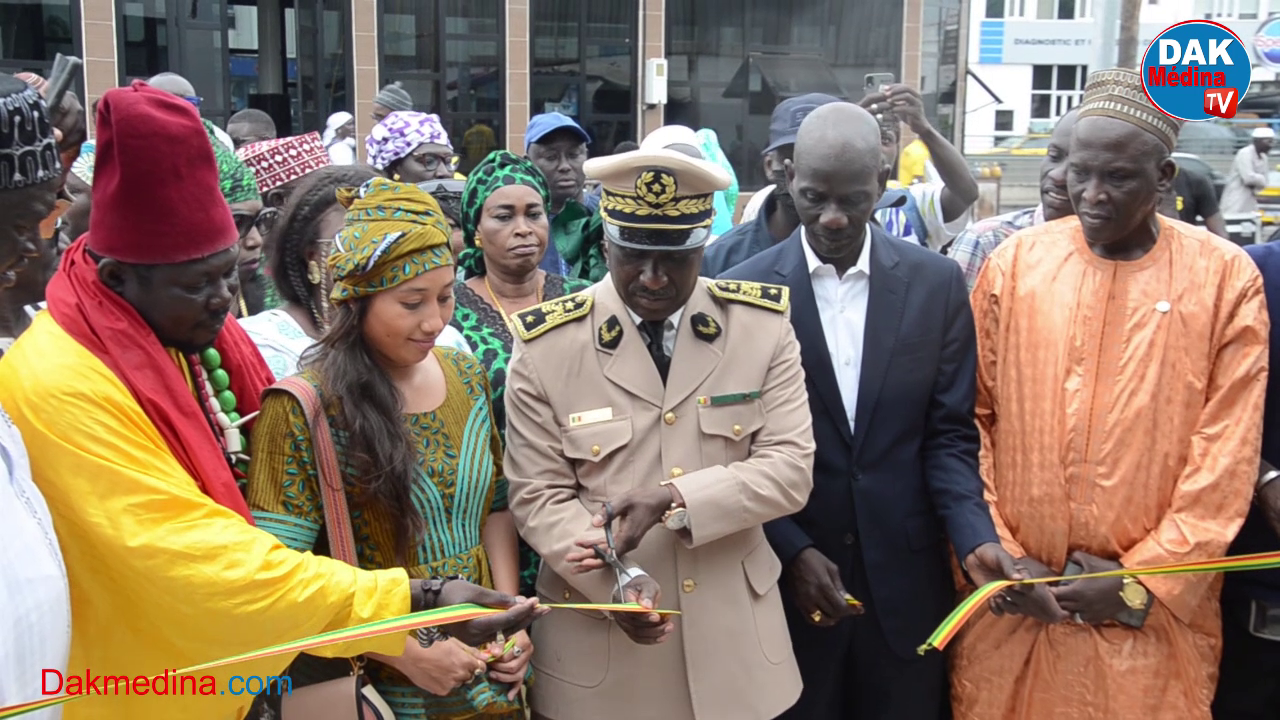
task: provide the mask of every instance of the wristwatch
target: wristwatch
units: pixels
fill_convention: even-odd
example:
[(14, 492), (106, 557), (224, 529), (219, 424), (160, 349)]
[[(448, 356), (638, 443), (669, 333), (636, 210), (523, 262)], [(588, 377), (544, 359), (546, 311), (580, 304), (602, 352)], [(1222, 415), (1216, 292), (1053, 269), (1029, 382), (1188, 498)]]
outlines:
[(686, 508), (673, 502), (662, 518), (662, 523), (668, 530), (675, 531), (686, 529), (688, 526), (688, 512)]
[(1122, 578), (1122, 587), (1119, 594), (1129, 608), (1136, 610), (1140, 610), (1145, 609), (1149, 601), (1149, 594), (1147, 589), (1140, 583), (1136, 577), (1129, 575)]
[[(668, 530), (677, 531), (688, 529), (689, 524), (688, 510), (682, 505), (674, 500), (679, 496), (673, 491), (673, 501), (668, 509), (662, 517), (661, 522)], [(660, 482), (661, 486), (666, 487), (670, 490), (671, 480)]]

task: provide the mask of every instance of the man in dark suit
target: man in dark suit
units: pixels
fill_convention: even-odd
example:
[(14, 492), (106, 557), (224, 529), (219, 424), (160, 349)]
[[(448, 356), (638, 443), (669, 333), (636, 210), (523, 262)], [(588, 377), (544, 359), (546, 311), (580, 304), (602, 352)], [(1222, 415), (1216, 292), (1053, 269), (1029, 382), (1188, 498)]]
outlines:
[[(801, 346), (817, 447), (812, 494), (803, 512), (765, 525), (767, 536), (784, 565), (784, 602), (805, 687), (800, 701), (783, 718), (817, 720), (842, 718), (935, 720), (947, 705), (945, 663), (940, 652), (919, 657), (915, 651), (957, 601), (945, 540), (949, 539), (970, 578), (977, 583), (1022, 576), (1011, 556), (1000, 547), (978, 472), (979, 437), (974, 420), (976, 345), (973, 320), (960, 268), (946, 257), (892, 237), (869, 221), (888, 175), (879, 150), (880, 128), (869, 112), (849, 103), (833, 103), (815, 109), (802, 124), (787, 175), (802, 225), (791, 238), (726, 272), (722, 277), (784, 284), (791, 288), (792, 321)], [(846, 603), (849, 593), (862, 603), (862, 609)]]
[[(1280, 660), (1280, 568), (1260, 571), (1225, 574), (1221, 598), (1222, 608), (1223, 641), (1219, 679), (1212, 709), (1214, 720), (1255, 720), (1280, 717), (1280, 679), (1276, 672)], [(1227, 555), (1280, 551), (1280, 451), (1280, 370), (1273, 370), (1268, 377), (1263, 417), (1262, 454), (1254, 501), (1244, 524)], [(1269, 367), (1280, 368), (1280, 279), (1280, 243), (1270, 242), (1244, 247), (1261, 272), (1267, 304), (1272, 320), (1270, 327)]]

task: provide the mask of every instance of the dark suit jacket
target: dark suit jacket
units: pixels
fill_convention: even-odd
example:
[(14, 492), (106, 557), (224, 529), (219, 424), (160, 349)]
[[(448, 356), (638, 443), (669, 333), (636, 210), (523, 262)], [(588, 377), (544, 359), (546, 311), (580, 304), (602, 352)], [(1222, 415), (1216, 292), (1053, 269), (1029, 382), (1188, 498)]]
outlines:
[[(1258, 266), (1264, 282), (1264, 290), (1271, 316), (1269, 359), (1271, 368), (1280, 368), (1280, 275), (1280, 243), (1269, 243), (1245, 246), (1245, 250)], [(1280, 604), (1280, 568), (1258, 571), (1225, 573), (1223, 599), (1257, 599)], [(1253, 502), (1245, 523), (1236, 539), (1228, 551), (1229, 555), (1245, 554), (1280, 550), (1280, 540), (1267, 522), (1259, 504)], [(1262, 458), (1272, 465), (1280, 467), (1280, 371), (1274, 371), (1268, 377), (1263, 423)]]
[(998, 542), (978, 470), (979, 436), (975, 423), (976, 341), (974, 322), (962, 273), (953, 259), (892, 237), (872, 224), (868, 309), (854, 433), (849, 428), (827, 346), (799, 233), (724, 273), (722, 277), (789, 285), (791, 289), (791, 318), (801, 346), (817, 447), (812, 495), (802, 513), (765, 525), (768, 538), (785, 565), (806, 547), (814, 546), (848, 574), (859, 552), (871, 587), (870, 608), (895, 651), (909, 658), (955, 604), (956, 594), (943, 538), (949, 539), (961, 559), (983, 542)]

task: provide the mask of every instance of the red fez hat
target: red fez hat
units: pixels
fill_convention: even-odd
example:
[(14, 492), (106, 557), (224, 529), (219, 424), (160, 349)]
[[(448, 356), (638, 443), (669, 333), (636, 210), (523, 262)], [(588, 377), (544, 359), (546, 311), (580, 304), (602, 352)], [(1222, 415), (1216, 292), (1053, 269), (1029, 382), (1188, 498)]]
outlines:
[(203, 258), (235, 246), (240, 238), (229, 208), (220, 191), (218, 170), (210, 139), (194, 107), (182, 99), (135, 80), (130, 87), (108, 90), (101, 99), (96, 120), (97, 134), (93, 203), (87, 246), (98, 255), (134, 264), (176, 264)]

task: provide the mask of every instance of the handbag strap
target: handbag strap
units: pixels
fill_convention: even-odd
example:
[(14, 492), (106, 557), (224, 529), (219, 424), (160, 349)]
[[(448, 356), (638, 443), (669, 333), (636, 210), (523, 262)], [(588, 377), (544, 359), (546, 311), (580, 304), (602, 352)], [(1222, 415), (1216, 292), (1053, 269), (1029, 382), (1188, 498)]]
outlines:
[(342, 477), (330, 426), (317, 391), (311, 383), (295, 375), (278, 381), (266, 391), (279, 390), (289, 393), (297, 400), (303, 411), (310, 430), (312, 451), (317, 468), (322, 492), (322, 501), (331, 557), (358, 567), (352, 526)]

